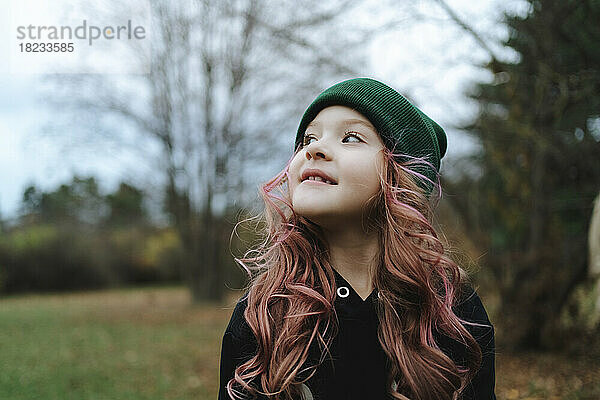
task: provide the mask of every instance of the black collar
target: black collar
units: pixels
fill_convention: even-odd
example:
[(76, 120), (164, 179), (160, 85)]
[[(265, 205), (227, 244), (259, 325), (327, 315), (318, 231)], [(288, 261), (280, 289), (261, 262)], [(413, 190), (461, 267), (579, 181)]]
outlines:
[(337, 270), (333, 269), (337, 285), (335, 305), (339, 318), (349, 318), (353, 319), (360, 318), (373, 318), (375, 315), (375, 309), (378, 298), (378, 292), (376, 288), (374, 288), (368, 297), (364, 301), (349, 283)]

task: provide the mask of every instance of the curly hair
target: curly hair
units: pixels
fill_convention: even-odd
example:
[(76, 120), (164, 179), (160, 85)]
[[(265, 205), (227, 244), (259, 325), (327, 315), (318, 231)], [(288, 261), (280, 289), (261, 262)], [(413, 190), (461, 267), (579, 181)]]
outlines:
[[(373, 285), (378, 290), (377, 315), (379, 319), (378, 340), (389, 361), (388, 391), (396, 399), (456, 399), (472, 378), (481, 364), (482, 354), (479, 345), (463, 324), (473, 324), (456, 316), (451, 308), (459, 298), (461, 284), (468, 279), (467, 273), (449, 257), (430, 222), (433, 217), (432, 202), (418, 183), (427, 180), (436, 187), (439, 195), (433, 203), (442, 196), (438, 177), (435, 183), (417, 172), (421, 166), (432, 167), (425, 159), (395, 154), (385, 147), (383, 169), (379, 171), (380, 191), (366, 203), (362, 228), (378, 233), (380, 246), (372, 275)], [(242, 389), (253, 395), (258, 393), (276, 399), (287, 400), (301, 398), (301, 384), (311, 377), (330, 351), (329, 347), (338, 330), (334, 301), (336, 297), (335, 277), (329, 257), (329, 247), (319, 226), (294, 212), (289, 191), (289, 165), (300, 148), (276, 176), (261, 186), (261, 195), (266, 207), (260, 214), (243, 222), (253, 219), (265, 224), (258, 230), (262, 234), (260, 243), (236, 260), (249, 274), (247, 307), (243, 315), (257, 340), (257, 352), (252, 358), (237, 367), (233, 377), (227, 384), (227, 392), (232, 399), (241, 399)], [(436, 331), (466, 346), (465, 365), (458, 365), (435, 343)], [(320, 361), (313, 365), (309, 363), (309, 349), (317, 344), (320, 350)]]

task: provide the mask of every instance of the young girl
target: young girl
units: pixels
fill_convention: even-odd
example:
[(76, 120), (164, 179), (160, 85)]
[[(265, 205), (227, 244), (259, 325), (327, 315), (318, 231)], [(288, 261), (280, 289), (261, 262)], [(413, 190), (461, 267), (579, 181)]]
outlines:
[(433, 189), (439, 189), (439, 168), (447, 143), (443, 129), (393, 89), (374, 79), (360, 78), (343, 81), (323, 91), (306, 110), (297, 131), (294, 154), (282, 172), (263, 186), (265, 237), (253, 256), (236, 260), (251, 274), (247, 292), (237, 303), (222, 341), (219, 399), (292, 399), (297, 400), (370, 399), (495, 399), (494, 331), (482, 302), (468, 282), (463, 270), (450, 259), (430, 222), (433, 216), (430, 200)]

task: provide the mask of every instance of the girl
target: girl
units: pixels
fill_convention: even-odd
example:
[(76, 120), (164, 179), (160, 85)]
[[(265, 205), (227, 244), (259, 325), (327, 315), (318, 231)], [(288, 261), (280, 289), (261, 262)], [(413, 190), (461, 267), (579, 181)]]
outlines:
[(346, 399), (494, 399), (494, 329), (479, 297), (468, 283), (464, 271), (450, 259), (430, 222), (433, 214), (429, 199), (434, 188), (439, 189), (439, 167), (447, 145), (444, 130), (392, 88), (371, 78), (346, 79), (322, 92), (306, 110), (297, 131), (294, 155), (281, 173), (263, 186), (265, 237), (253, 256), (236, 260), (251, 274), (247, 292), (237, 303), (222, 341), (219, 399)]

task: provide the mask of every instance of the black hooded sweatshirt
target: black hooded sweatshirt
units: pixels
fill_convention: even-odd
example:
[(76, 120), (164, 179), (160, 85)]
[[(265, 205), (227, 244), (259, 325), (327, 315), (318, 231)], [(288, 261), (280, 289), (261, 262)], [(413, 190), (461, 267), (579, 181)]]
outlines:
[[(334, 338), (330, 347), (332, 358), (327, 355), (325, 360), (317, 369), (315, 374), (302, 385), (303, 398), (298, 400), (379, 400), (392, 399), (387, 393), (387, 374), (389, 370), (388, 360), (378, 340), (377, 334), (378, 320), (375, 307), (379, 296), (375, 288), (365, 301), (360, 297), (349, 283), (334, 269), (335, 278), (338, 289), (334, 306), (339, 319), (339, 332)], [(463, 320), (487, 325), (487, 327), (464, 325), (480, 345), (482, 352), (482, 361), (480, 369), (464, 391), (462, 399), (469, 400), (495, 400), (495, 353), (494, 330), (479, 296), (468, 284), (461, 299), (453, 308), (455, 314)], [(247, 304), (247, 293), (237, 303), (223, 337), (221, 350), (219, 400), (230, 400), (226, 388), (227, 383), (233, 376), (235, 368), (256, 355), (257, 342), (243, 315)], [(466, 351), (464, 345), (434, 331), (436, 342), (443, 352), (456, 362), (460, 363)], [(310, 352), (314, 366), (319, 353)], [(257, 399), (268, 399), (264, 396), (259, 394)], [(252, 386), (259, 388), (257, 383)]]

